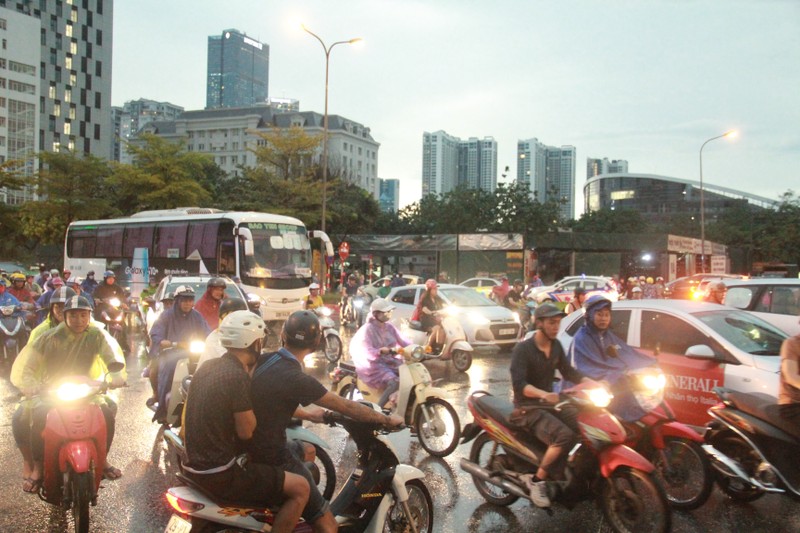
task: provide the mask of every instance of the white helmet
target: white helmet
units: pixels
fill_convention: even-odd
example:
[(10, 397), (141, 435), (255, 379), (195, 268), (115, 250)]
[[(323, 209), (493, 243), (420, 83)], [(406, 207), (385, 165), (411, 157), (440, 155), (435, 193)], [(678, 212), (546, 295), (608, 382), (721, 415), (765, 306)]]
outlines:
[(370, 312), (373, 313), (377, 311), (383, 312), (387, 312), (392, 311), (396, 307), (390, 302), (383, 298), (377, 298), (370, 304)]
[(309, 290), (313, 290), (318, 289), (316, 290), (320, 289), (320, 285), (316, 283), (311, 283), (309, 286)]
[(220, 337), (220, 342), (223, 347), (245, 349), (249, 347), (257, 340), (263, 338), (266, 332), (266, 326), (262, 318), (250, 311), (241, 310), (230, 313), (223, 319), (219, 327)]

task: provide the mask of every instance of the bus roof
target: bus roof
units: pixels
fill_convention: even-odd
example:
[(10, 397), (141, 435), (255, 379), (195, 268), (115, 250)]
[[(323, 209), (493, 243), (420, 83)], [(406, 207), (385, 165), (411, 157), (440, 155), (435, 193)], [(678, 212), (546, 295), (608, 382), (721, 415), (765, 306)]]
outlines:
[(211, 208), (175, 208), (177, 209), (156, 210), (140, 212), (128, 217), (96, 220), (80, 220), (71, 222), (69, 226), (107, 225), (114, 224), (161, 222), (183, 220), (205, 220), (228, 219), (237, 224), (251, 222), (266, 222), (288, 224), (304, 226), (302, 221), (293, 217), (259, 212), (223, 211)]

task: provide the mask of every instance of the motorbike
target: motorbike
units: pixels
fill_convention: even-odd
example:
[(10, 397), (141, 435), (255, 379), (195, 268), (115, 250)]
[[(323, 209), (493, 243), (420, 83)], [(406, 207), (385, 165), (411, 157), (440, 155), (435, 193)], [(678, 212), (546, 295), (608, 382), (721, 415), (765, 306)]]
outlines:
[(331, 363), (336, 363), (341, 357), (343, 351), (341, 337), (333, 319), (331, 317), (332, 312), (329, 307), (321, 306), (314, 309), (314, 312), (319, 319), (322, 332), (322, 338), (317, 351), (322, 351), (326, 359)]
[[(378, 533), (386, 531), (408, 531), (418, 533), (430, 533), (433, 529), (433, 507), (431, 495), (424, 483), (424, 474), (417, 468), (399, 463), (396, 453), (383, 434), (403, 428), (388, 429), (375, 423), (360, 422), (329, 411), (325, 416), (326, 423), (343, 427), (356, 443), (358, 463), (345, 484), (331, 503), (331, 510), (337, 520), (340, 533)], [(273, 510), (237, 505), (233, 507), (220, 503), (186, 476), (178, 475), (185, 485), (168, 489), (166, 498), (174, 512), (165, 531), (180, 533), (206, 528), (210, 530), (268, 531), (273, 520)], [(311, 532), (311, 525), (301, 520), (295, 527), (294, 532)]]
[(732, 499), (743, 502), (753, 501), (768, 493), (782, 493), (800, 501), (800, 465), (797, 460), (800, 449), (800, 432), (794, 424), (781, 417), (775, 398), (764, 394), (751, 394), (718, 387), (714, 389), (721, 402), (707, 411), (712, 418), (706, 429), (704, 449), (711, 458), (719, 487)]
[(119, 344), (125, 353), (126, 357), (129, 353), (129, 348), (125, 333), (125, 318), (126, 314), (121, 307), (122, 303), (118, 298), (109, 298), (107, 299), (100, 299), (95, 302), (94, 319), (105, 324), (107, 331)]
[[(55, 406), (50, 409), (42, 436), (44, 440), (43, 482), (39, 497), (50, 504), (60, 506), (72, 513), (76, 533), (87, 533), (89, 529), (89, 506), (96, 506), (107, 453), (107, 433), (105, 420), (101, 408), (91, 400), (105, 393), (109, 387), (107, 380), (95, 381), (81, 375), (63, 379), (44, 393)], [(115, 362), (108, 365), (109, 373), (118, 372), (125, 366), (121, 363)]]
[(341, 321), (344, 326), (352, 324), (359, 328), (363, 325), (366, 320), (366, 316), (368, 312), (370, 302), (370, 298), (360, 287), (356, 294), (342, 302), (342, 316)]
[[(414, 427), (418, 439), (423, 448), (430, 454), (439, 457), (444, 457), (453, 452), (458, 445), (461, 434), (460, 421), (452, 405), (444, 399), (445, 391), (434, 386), (430, 374), (422, 362), (429, 359), (438, 359), (440, 355), (427, 353), (423, 347), (418, 345), (410, 345), (392, 352), (403, 357), (403, 363), (398, 367), (399, 375), (399, 387), (396, 400), (390, 412), (402, 417), (407, 425)], [(377, 402), (384, 392), (373, 388), (359, 379), (355, 366), (341, 361), (331, 375), (332, 381), (331, 391), (351, 400), (364, 399)]]
[[(205, 350), (205, 342), (200, 340), (194, 340), (187, 342), (173, 342), (171, 346), (163, 348), (158, 356), (162, 359), (159, 368), (159, 399), (165, 401), (165, 405), (160, 405), (161, 402), (147, 402), (147, 407), (154, 413), (153, 420), (158, 421), (171, 427), (180, 427), (182, 420), (182, 415), (190, 381), (197, 367), (200, 357)], [(165, 395), (161, 394), (162, 388), (160, 381), (163, 365), (174, 364), (171, 383)]]
[(22, 347), (24, 347), (28, 337), (28, 331), (25, 325), (24, 317), (18, 311), (19, 307), (14, 305), (0, 306), (0, 342), (3, 352), (3, 360), (9, 364), (14, 362)]
[[(451, 360), (455, 369), (461, 372), (466, 372), (471, 366), (473, 348), (467, 340), (466, 335), (460, 321), (456, 317), (459, 312), (457, 308), (451, 306), (437, 313), (441, 318), (440, 324), (445, 332), (445, 342), (439, 354), (439, 360)], [(424, 345), (428, 343), (428, 333), (421, 329), (421, 322), (414, 320), (403, 320), (400, 327), (401, 332), (415, 344)]]
[[(581, 500), (596, 499), (614, 532), (667, 532), (671, 525), (671, 513), (664, 491), (654, 479), (654, 466), (645, 458), (625, 445), (626, 433), (619, 421), (605, 409), (611, 401), (611, 394), (603, 388), (593, 388), (586, 384), (580, 384), (561, 396), (562, 400), (553, 408), (559, 410), (570, 404), (576, 406), (580, 441), (570, 452), (565, 471), (565, 481), (555, 481), (551, 483), (556, 492), (550, 498), (570, 509)], [(460, 467), (471, 475), (478, 492), (490, 503), (507, 507), (521, 498), (531, 500), (525, 480), (536, 472), (547, 448), (524, 429), (515, 427), (509, 420), (515, 407), (507, 400), (495, 397), (484, 391), (476, 391), (468, 399), (468, 406), (475, 420), (465, 428), (463, 443), (475, 439), (468, 458), (461, 458)]]

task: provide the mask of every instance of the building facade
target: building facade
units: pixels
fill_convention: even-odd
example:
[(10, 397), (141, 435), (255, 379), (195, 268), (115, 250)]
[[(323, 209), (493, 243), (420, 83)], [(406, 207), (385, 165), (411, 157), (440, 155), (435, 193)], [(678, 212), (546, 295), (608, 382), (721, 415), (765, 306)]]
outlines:
[(587, 158), (587, 168), (586, 179), (602, 174), (615, 173), (628, 173), (628, 162), (625, 160), (615, 160), (609, 161), (608, 158), (599, 159)]
[[(278, 112), (267, 106), (256, 106), (247, 108), (239, 108), (187, 111), (173, 121), (153, 121), (143, 127), (140, 131), (154, 134), (176, 142), (184, 140), (188, 151), (210, 154), (227, 175), (238, 175), (240, 166), (256, 167), (256, 157), (253, 151), (263, 140), (253, 132), (268, 132), (276, 128), (302, 127), (307, 134), (319, 136), (321, 140), (323, 133), (323, 115), (315, 112)], [(373, 139), (369, 128), (349, 119), (336, 115), (329, 115), (328, 142), (329, 153), (328, 157), (330, 176), (338, 176), (366, 190), (378, 201), (380, 193), (378, 176), (378, 152), (380, 144)], [(322, 143), (320, 142), (315, 156), (320, 159), (322, 152)]]
[(433, 133), (423, 132), (422, 197), (429, 194), (442, 195), (450, 192), (458, 186), (494, 192), (497, 182), (497, 143), (491, 136), (483, 139), (471, 138), (464, 141), (441, 130)]
[(217, 35), (208, 37), (207, 82), (207, 96), (206, 109), (238, 107), (245, 107), (264, 103), (268, 97), (269, 65), (269, 45), (260, 42), (235, 29), (228, 29)]
[(121, 108), (115, 107), (118, 124), (115, 137), (116, 148), (115, 152), (116, 160), (125, 163), (131, 163), (131, 156), (127, 149), (127, 142), (144, 126), (155, 120), (172, 120), (177, 119), (185, 108), (166, 102), (160, 102), (142, 98), (137, 100), (128, 101)]
[(560, 217), (564, 220), (574, 219), (576, 158), (576, 150), (574, 146), (567, 145), (559, 147), (548, 146), (534, 138), (526, 140), (519, 140), (517, 148), (517, 181), (526, 185), (529, 189), (533, 197), (543, 203), (552, 200), (558, 201), (560, 205), (559, 210)]
[(389, 212), (397, 212), (399, 208), (399, 195), (400, 183), (398, 179), (379, 179), (379, 204), (382, 211)]
[[(109, 0), (94, 0), (90, 2), (41, 0), (37, 1), (24, 1), (0, 0), (0, 6), (33, 18), (37, 23), (35, 34), (41, 59), (37, 64), (39, 111), (40, 116), (38, 138), (39, 147), (41, 151), (57, 152), (64, 148), (106, 159), (112, 157), (113, 141), (111, 108), (113, 17), (113, 2)], [(16, 46), (8, 41), (7, 46)]]
[[(36, 170), (35, 154), (39, 151), (39, 142), (40, 116), (38, 108), (40, 91), (39, 72), (41, 61), (41, 49), (39, 42), (40, 21), (32, 17), (6, 8), (0, 8), (0, 36), (2, 43), (0, 50), (0, 162), (11, 161), (17, 162), (14, 168), (26, 178), (32, 178)], [(35, 189), (31, 183), (20, 189), (14, 190), (0, 188), (0, 202), (14, 205), (36, 199)]]

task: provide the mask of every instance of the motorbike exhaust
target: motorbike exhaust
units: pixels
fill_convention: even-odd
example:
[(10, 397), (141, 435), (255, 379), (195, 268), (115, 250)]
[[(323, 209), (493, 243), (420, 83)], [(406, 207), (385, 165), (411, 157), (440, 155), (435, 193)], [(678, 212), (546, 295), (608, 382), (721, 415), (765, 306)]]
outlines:
[(521, 488), (505, 479), (497, 477), (493, 477), (488, 470), (472, 462), (465, 458), (461, 458), (460, 462), (460, 466), (462, 470), (487, 482), (499, 487), (509, 493), (522, 498), (529, 499), (529, 494)]
[(748, 475), (738, 462), (718, 450), (714, 446), (707, 444), (701, 446), (710, 458), (713, 468), (722, 475), (730, 478), (739, 479), (762, 491), (780, 493), (786, 492), (782, 489), (771, 485), (765, 485), (758, 480)]

